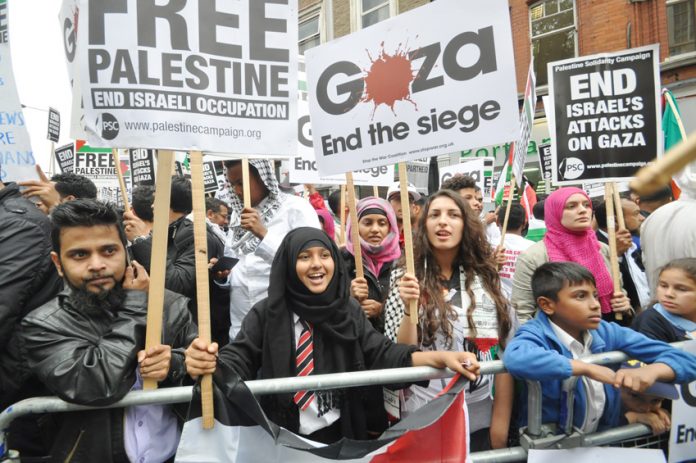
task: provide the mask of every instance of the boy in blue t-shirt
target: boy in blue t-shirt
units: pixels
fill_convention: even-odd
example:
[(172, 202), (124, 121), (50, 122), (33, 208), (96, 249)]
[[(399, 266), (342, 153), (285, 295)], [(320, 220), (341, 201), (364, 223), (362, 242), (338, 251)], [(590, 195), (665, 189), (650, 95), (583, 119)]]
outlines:
[[(563, 382), (573, 376), (583, 376), (576, 384), (573, 417), (573, 425), (586, 433), (619, 425), (621, 413), (620, 387), (643, 392), (657, 381), (685, 383), (696, 379), (696, 356), (676, 349), (663, 342), (652, 340), (628, 328), (603, 321), (594, 277), (584, 266), (568, 262), (552, 262), (540, 266), (532, 277), (532, 292), (539, 308), (536, 318), (522, 326), (504, 351), (504, 363), (509, 372), (518, 378), (540, 381), (543, 395), (542, 423), (560, 423), (560, 418), (566, 415)], [(608, 367), (586, 363), (581, 360), (584, 356), (610, 351), (622, 351), (636, 359), (651, 364), (640, 368), (612, 370)], [(526, 396), (521, 421), (526, 424)]]

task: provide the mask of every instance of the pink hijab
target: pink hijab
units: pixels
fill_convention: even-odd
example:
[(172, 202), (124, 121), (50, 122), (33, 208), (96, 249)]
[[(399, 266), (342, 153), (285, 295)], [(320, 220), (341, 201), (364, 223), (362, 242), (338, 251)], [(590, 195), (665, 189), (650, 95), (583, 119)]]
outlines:
[(556, 262), (571, 261), (584, 266), (594, 275), (601, 305), (602, 313), (608, 313), (612, 311), (610, 302), (613, 292), (613, 285), (611, 275), (601, 252), (600, 244), (594, 231), (590, 228), (584, 231), (576, 232), (570, 231), (561, 224), (562, 215), (568, 198), (575, 194), (581, 194), (590, 200), (586, 193), (581, 189), (573, 187), (565, 187), (553, 192), (544, 202), (544, 215), (547, 231), (543, 239), (550, 262)]
[[(401, 251), (399, 245), (399, 240), (398, 227), (394, 211), (387, 200), (372, 196), (361, 199), (356, 205), (358, 218), (360, 218), (362, 213), (369, 209), (379, 209), (384, 211), (390, 226), (390, 230), (379, 246), (372, 246), (360, 237), (360, 243), (362, 251), (363, 263), (374, 276), (379, 277), (379, 272), (384, 264), (398, 259), (401, 255)], [(346, 240), (346, 248), (353, 256), (355, 253), (351, 238)], [(346, 227), (346, 236), (351, 237), (352, 224), (349, 216)]]
[(332, 215), (327, 209), (323, 208), (317, 208), (315, 210), (320, 220), (323, 229), (332, 240), (335, 240), (335, 227)]

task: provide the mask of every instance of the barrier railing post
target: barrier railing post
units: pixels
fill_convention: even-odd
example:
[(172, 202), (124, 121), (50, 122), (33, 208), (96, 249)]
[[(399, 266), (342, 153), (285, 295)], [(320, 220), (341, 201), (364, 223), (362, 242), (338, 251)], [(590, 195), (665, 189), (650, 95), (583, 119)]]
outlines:
[[(565, 421), (563, 424), (563, 430), (566, 435), (571, 435), (574, 430), (574, 408), (575, 390), (580, 377), (575, 376), (568, 379), (563, 382), (563, 390), (566, 394), (565, 401), (565, 405), (567, 412)], [(585, 416), (587, 416), (588, 408), (588, 402), (586, 402)]]
[(537, 381), (526, 381), (528, 390), (528, 424), (525, 432), (529, 435), (536, 438), (541, 436), (542, 416), (542, 394), (541, 383)]

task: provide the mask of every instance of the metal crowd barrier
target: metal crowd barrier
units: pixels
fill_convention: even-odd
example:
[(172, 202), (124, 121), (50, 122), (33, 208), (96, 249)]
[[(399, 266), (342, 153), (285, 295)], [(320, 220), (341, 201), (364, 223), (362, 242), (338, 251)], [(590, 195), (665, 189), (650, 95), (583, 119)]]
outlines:
[[(569, 427), (567, 433), (555, 434), (554, 426), (544, 425), (541, 418), (542, 397), (540, 384), (531, 380), (528, 384), (528, 427), (521, 429), (521, 446), (503, 449), (471, 453), (472, 461), (476, 463), (526, 461), (528, 449), (555, 449), (605, 445), (652, 434), (648, 425), (634, 424), (591, 434), (584, 434)], [(254, 395), (262, 395), (295, 392), (299, 390), (322, 390), (351, 387), (400, 383), (452, 377), (455, 373), (451, 370), (428, 367), (411, 367), (320, 375), (248, 381), (246, 385)], [(24, 415), (123, 407), (138, 405), (183, 403), (191, 400), (193, 386), (166, 388), (150, 391), (136, 391), (128, 393), (123, 399), (108, 406), (95, 407), (72, 404), (55, 397), (35, 397), (18, 402), (0, 413), (0, 460), (16, 458), (7, 447), (6, 435), (13, 420)], [(620, 363), (629, 359), (626, 354), (616, 351), (583, 357), (584, 362), (603, 365)], [(481, 374), (496, 374), (506, 372), (502, 361), (481, 362)], [(673, 347), (682, 349), (686, 342), (672, 343)], [(572, 423), (572, 405), (569, 419), (566, 423)]]

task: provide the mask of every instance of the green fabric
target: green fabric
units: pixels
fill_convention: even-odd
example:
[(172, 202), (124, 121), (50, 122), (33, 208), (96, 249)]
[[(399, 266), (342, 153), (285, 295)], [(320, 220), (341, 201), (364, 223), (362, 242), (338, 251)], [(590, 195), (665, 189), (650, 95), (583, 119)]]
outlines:
[(536, 242), (538, 242), (542, 240), (546, 232), (546, 228), (539, 228), (535, 229), (529, 229), (527, 235), (524, 237), (527, 239)]
[[(663, 94), (665, 98), (665, 102), (662, 123), (662, 129), (664, 133), (664, 146), (665, 152), (675, 145), (682, 141), (682, 137), (677, 120), (680, 119), (680, 112), (675, 98), (669, 90), (664, 89)], [(667, 103), (667, 97), (671, 97), (676, 111), (676, 115), (672, 109), (672, 106)]]
[(512, 170), (509, 161), (506, 161), (501, 171), (496, 187), (495, 198), (495, 202), (498, 207), (502, 204), (506, 185), (510, 184)]

